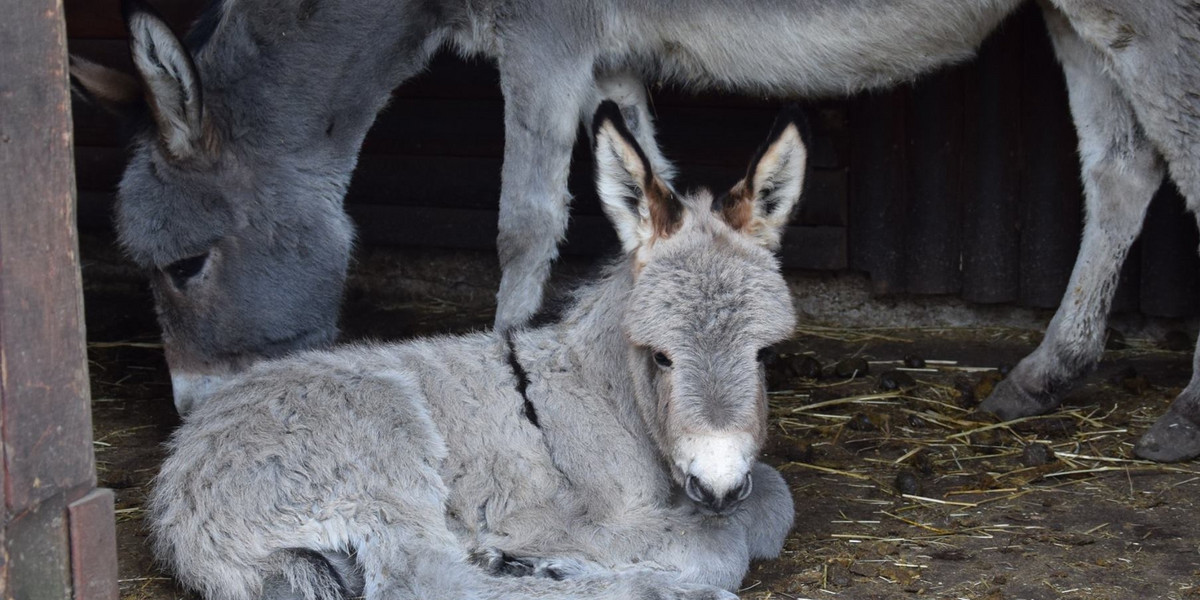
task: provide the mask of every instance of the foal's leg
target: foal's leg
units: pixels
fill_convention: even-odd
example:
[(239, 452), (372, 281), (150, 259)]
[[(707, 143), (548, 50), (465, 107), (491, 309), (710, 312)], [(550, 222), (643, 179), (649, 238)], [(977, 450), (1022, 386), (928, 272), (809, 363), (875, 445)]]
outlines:
[(358, 554), (366, 576), (365, 596), (367, 600), (626, 600), (634, 599), (687, 600), (736, 600), (736, 596), (717, 588), (679, 582), (677, 575), (642, 569), (624, 572), (596, 571), (575, 579), (559, 581), (547, 578), (490, 576), (466, 560), (464, 553), (455, 545), (431, 543), (449, 531), (435, 531), (430, 535), (405, 533), (400, 528), (374, 532), (370, 540), (361, 546)]
[[(736, 590), (745, 576), (750, 559), (776, 558), (781, 550), (794, 518), (793, 502), (788, 486), (776, 470), (757, 462), (752, 471), (753, 489), (748, 499), (730, 515), (722, 517), (707, 515), (687, 502), (673, 507), (649, 510), (638, 514), (621, 514), (619, 522), (586, 525), (582, 532), (567, 527), (563, 534), (569, 540), (586, 535), (587, 543), (601, 555), (597, 560), (624, 572), (647, 564), (666, 572), (677, 573), (681, 581)], [(532, 574), (571, 579), (602, 573), (608, 569), (599, 563), (551, 555), (534, 557), (518, 555), (510, 559)]]
[(539, 309), (552, 262), (558, 256), (558, 245), (566, 234), (570, 199), (567, 180), (572, 150), (582, 113), (596, 97), (591, 60), (585, 59), (548, 60), (543, 56), (518, 55), (504, 57), (500, 62), (500, 81), (505, 103), (505, 142), (497, 244), (502, 276), (497, 299), (496, 329), (503, 330), (524, 324)]
[(1141, 226), (1150, 200), (1162, 181), (1162, 167), (1158, 156), (1142, 129), (1126, 96), (1106, 71), (1104, 56), (1077, 35), (1068, 22), (1053, 9), (1046, 9), (1046, 20), (1068, 83), (1071, 110), (1079, 136), (1086, 211), (1086, 221), (1080, 250), (1064, 297), (1038, 349), (1021, 361), (980, 407), (1006, 420), (1046, 412), (1056, 407), (1067, 388), (1102, 356), (1107, 318), (1122, 263)]

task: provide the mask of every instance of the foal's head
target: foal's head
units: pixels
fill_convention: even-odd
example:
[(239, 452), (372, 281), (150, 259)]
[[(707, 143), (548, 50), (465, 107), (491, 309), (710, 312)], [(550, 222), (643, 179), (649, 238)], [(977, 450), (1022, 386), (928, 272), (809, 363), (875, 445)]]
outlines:
[(752, 486), (750, 471), (765, 438), (767, 402), (761, 358), (765, 348), (790, 336), (795, 320), (789, 292), (774, 254), (802, 188), (807, 154), (795, 112), (781, 114), (765, 143), (750, 163), (746, 177), (718, 199), (706, 190), (680, 196), (654, 174), (644, 154), (625, 127), (616, 105), (605, 103), (595, 119), (597, 184), (603, 207), (616, 228), (635, 280), (622, 323), (633, 349), (629, 367), (643, 415), (677, 482), (695, 502), (717, 513), (727, 512), (748, 496)]

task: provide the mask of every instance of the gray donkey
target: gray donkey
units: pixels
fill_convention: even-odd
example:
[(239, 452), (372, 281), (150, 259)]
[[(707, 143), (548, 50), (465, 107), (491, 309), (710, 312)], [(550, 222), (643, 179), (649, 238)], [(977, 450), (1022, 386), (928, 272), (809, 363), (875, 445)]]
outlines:
[[(501, 330), (526, 321), (541, 304), (542, 289), (568, 220), (567, 170), (578, 123), (606, 96), (618, 102), (652, 165), (668, 181), (671, 168), (656, 149), (642, 80), (779, 95), (831, 95), (893, 84), (965, 57), (1023, 0), (382, 0), (218, 0), (205, 12), (190, 54), (160, 21), (142, 11), (131, 11), (132, 45), (144, 95), (133, 80), (90, 65), (78, 81), (112, 103), (147, 97), (153, 118), (122, 185), (118, 220), (126, 248), (142, 263), (168, 272), (156, 281), (173, 376), (186, 393), (207, 375), (232, 371), (241, 357), (318, 338), (332, 320), (332, 302), (311, 302), (312, 295), (335, 299), (349, 234), (339, 205), (363, 135), (392, 88), (414, 74), (443, 45), (496, 60), (505, 99), (505, 143), (498, 244), (503, 271), (496, 324)], [(1166, 166), (1194, 213), (1200, 206), (1200, 10), (1194, 0), (1041, 0), (1041, 5), (1066, 77), (1079, 138), (1087, 217), (1081, 250), (1062, 303), (1038, 349), (1019, 364), (983, 406), (1006, 419), (1053, 410), (1071, 384), (1100, 358), (1116, 278)], [(1135, 449), (1143, 457), (1171, 461), (1200, 455), (1200, 352), (1196, 353), (1194, 379)], [(242, 287), (224, 284), (218, 264), (196, 266), (236, 260), (241, 248), (256, 248), (269, 269)], [(295, 317), (329, 307), (325, 319)], [(215, 297), (225, 298), (226, 310), (209, 309)], [(217, 314), (229, 327), (211, 326)]]
[[(707, 190), (680, 196), (657, 174), (611, 102), (603, 104), (595, 119), (597, 186), (605, 211), (617, 230), (624, 252), (599, 280), (578, 290), (561, 323), (535, 328), (304, 353), (252, 367), (194, 410), (175, 434), (152, 495), (150, 515), (158, 554), (183, 582), (211, 599), (242, 600), (268, 595), (327, 599), (363, 588), (367, 599), (730, 598), (752, 559), (777, 556), (794, 515), (790, 492), (777, 471), (756, 461), (766, 433), (767, 406), (761, 350), (791, 335), (795, 317), (773, 250), (801, 193), (807, 151), (793, 113), (783, 113), (741, 182), (716, 200)], [(494, 576), (513, 571), (546, 574), (545, 578)]]

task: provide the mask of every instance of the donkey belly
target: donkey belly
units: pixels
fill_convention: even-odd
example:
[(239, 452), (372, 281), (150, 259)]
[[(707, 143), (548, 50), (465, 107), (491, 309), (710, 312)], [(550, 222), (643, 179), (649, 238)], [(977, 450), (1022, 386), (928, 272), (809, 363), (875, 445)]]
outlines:
[[(659, 76), (688, 86), (717, 87), (779, 95), (830, 95), (889, 85), (915, 77), (940, 65), (969, 58), (989, 32), (1023, 0), (778, 0), (748, 3), (713, 0), (699, 0), (667, 2), (661, 0), (646, 6), (632, 1), (624, 8), (625, 21), (616, 28), (634, 42), (633, 56), (648, 56)], [(635, 60), (631, 67), (647, 66)]]

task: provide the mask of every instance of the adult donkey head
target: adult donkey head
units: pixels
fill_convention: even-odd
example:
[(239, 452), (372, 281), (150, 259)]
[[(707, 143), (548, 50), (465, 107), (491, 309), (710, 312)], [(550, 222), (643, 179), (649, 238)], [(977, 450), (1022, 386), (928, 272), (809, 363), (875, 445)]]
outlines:
[(753, 483), (749, 474), (766, 435), (767, 399), (761, 359), (765, 348), (790, 336), (795, 320), (789, 292), (774, 254), (803, 186), (806, 153), (796, 112), (781, 114), (767, 141), (752, 160), (746, 177), (718, 199), (706, 190), (679, 196), (654, 173), (647, 158), (624, 126), (617, 106), (606, 102), (596, 116), (596, 165), (599, 195), (630, 260), (634, 281), (625, 310), (623, 327), (632, 347), (629, 365), (639, 409), (676, 480), (693, 500), (713, 511), (725, 513), (749, 495)]
[[(358, 46), (375, 44), (383, 55), (395, 44), (422, 44), (420, 35), (395, 35), (400, 41), (382, 43), (377, 39), (331, 44), (326, 39), (346, 35), (335, 26), (358, 28), (361, 21), (382, 26), (403, 21), (397, 15), (369, 13), (406, 10), (402, 7), (282, 0), (267, 5), (214, 1), (185, 45), (151, 8), (135, 0), (123, 4), (136, 77), (73, 58), (72, 74), (76, 89), (137, 124), (131, 157), (117, 194), (116, 224), (121, 244), (136, 263), (149, 271), (177, 406), (182, 414), (225, 377), (255, 361), (332, 342), (354, 233), (341, 205), (362, 139), (393, 85), (408, 75)], [(420, 69), (422, 58), (405, 64), (406, 70)]]

